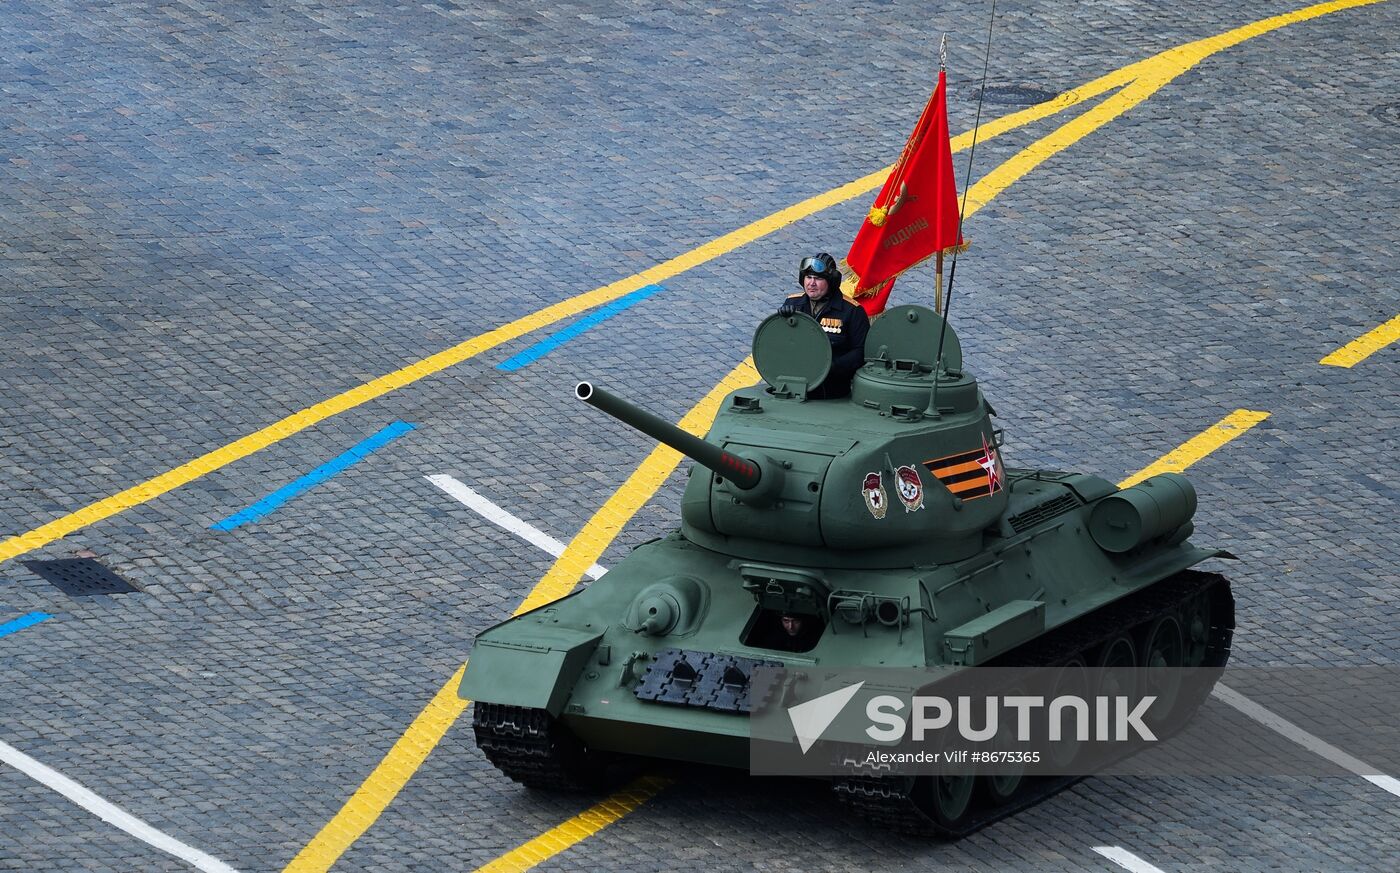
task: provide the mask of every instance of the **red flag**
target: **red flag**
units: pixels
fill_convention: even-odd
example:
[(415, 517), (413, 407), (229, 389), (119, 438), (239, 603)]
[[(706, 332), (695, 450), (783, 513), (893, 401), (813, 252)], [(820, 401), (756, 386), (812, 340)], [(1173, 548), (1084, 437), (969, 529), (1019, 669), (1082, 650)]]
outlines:
[(846, 262), (857, 278), (853, 295), (873, 316), (883, 309), (895, 276), (936, 253), (960, 246), (958, 197), (955, 187), (947, 119), (945, 73), (940, 70), (937, 86), (853, 242)]

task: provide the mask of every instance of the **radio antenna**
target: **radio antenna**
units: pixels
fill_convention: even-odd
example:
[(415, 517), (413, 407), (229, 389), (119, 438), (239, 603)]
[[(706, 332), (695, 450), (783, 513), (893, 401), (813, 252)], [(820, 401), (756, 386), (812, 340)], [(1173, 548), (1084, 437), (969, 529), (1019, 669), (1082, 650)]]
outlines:
[[(996, 0), (992, 0), (984, 57), (984, 69), (978, 95), (978, 100), (972, 140), (966, 167), (963, 194), (960, 206), (957, 239), (961, 241), (974, 155), (980, 129), (980, 123), (989, 67), (990, 49), (995, 14)], [(943, 323), (940, 332), (937, 351), (930, 411), (937, 416), (937, 397), (939, 377), (939, 371), (943, 369), (943, 353), (959, 251), (963, 246), (957, 246), (954, 250), (947, 288), (942, 310)]]

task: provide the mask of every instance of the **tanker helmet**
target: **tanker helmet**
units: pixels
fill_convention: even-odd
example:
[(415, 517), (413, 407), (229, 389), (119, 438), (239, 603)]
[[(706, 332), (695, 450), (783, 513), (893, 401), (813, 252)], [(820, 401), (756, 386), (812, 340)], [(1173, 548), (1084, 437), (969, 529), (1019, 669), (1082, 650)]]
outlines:
[(835, 260), (829, 253), (821, 252), (806, 258), (800, 262), (798, 279), (800, 287), (808, 274), (820, 276), (828, 281), (829, 291), (839, 292), (842, 277)]

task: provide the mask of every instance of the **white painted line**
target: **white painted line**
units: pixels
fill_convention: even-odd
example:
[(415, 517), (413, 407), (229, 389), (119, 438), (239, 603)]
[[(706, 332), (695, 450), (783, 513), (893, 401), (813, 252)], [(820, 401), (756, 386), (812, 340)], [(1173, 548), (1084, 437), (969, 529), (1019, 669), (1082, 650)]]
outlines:
[(1370, 765), (1315, 736), (1226, 686), (1218, 683), (1212, 692), (1213, 696), (1249, 717), (1318, 755), (1359, 776), (1400, 798), (1400, 781), (1381, 773), (1378, 768)]
[[(438, 474), (425, 477), (433, 484), (464, 505), (496, 524), (557, 558), (563, 553), (566, 545), (507, 511), (451, 476)], [(584, 572), (595, 581), (608, 571), (596, 563)]]
[(1364, 779), (1394, 795), (1400, 798), (1400, 781), (1393, 777), (1386, 775), (1363, 775)]
[(1107, 858), (1124, 869), (1137, 873), (1165, 873), (1161, 869), (1149, 863), (1123, 848), (1115, 846), (1093, 847), (1094, 851)]
[(0, 760), (12, 766), (107, 822), (158, 849), (187, 862), (197, 869), (211, 873), (237, 873), (229, 865), (162, 832), (117, 807), (76, 782), (0, 740)]

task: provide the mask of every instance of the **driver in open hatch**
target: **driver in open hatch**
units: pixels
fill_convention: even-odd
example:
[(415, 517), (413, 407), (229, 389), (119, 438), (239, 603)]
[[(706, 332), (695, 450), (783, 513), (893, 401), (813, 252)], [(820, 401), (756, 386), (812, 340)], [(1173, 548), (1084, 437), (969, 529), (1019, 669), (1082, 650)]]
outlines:
[(799, 284), (803, 290), (788, 297), (778, 309), (781, 315), (803, 313), (816, 319), (831, 341), (833, 359), (830, 373), (818, 388), (807, 395), (812, 398), (835, 398), (849, 395), (852, 376), (864, 363), (864, 344), (869, 328), (869, 318), (862, 307), (846, 299), (840, 292), (841, 274), (831, 254), (822, 252), (802, 260), (799, 267)]
[(782, 612), (770, 609), (761, 611), (753, 625), (752, 632), (745, 638), (744, 643), (753, 647), (793, 652), (807, 652), (814, 648), (821, 636), (824, 628), (824, 622), (816, 616)]

